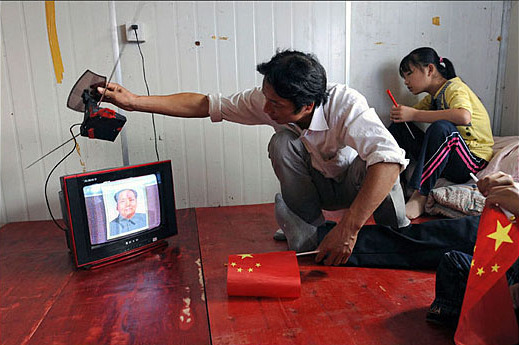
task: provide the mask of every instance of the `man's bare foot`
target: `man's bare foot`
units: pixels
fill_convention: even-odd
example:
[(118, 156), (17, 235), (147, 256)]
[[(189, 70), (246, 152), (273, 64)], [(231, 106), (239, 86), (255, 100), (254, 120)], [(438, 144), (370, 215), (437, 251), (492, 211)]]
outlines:
[(406, 216), (410, 219), (414, 219), (420, 216), (421, 215), (425, 212), (425, 206), (427, 198), (427, 196), (421, 194), (416, 190), (415, 190), (409, 200), (406, 204)]

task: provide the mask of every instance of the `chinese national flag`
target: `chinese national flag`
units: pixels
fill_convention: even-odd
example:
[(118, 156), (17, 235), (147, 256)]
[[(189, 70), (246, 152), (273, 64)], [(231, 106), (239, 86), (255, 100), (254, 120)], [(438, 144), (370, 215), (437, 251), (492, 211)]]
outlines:
[(277, 297), (300, 297), (301, 286), (299, 269), (295, 251), (286, 251), (258, 254), (248, 254), (230, 255), (228, 261), (227, 284), (227, 291), (229, 296), (254, 296)]
[(485, 207), (481, 216), (476, 244), (458, 325), (454, 339), (457, 345), (468, 345), (491, 344), (500, 345), (517, 344), (519, 337), (519, 332), (505, 273), (519, 257), (519, 229), (517, 223), (512, 223), (500, 210)]

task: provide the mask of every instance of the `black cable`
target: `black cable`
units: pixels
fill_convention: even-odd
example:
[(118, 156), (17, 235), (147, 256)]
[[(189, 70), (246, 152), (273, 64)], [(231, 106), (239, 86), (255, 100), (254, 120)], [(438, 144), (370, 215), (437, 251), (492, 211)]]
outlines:
[(72, 128), (76, 126), (81, 125), (81, 123), (76, 123), (78, 124), (73, 124), (69, 129), (70, 132), (74, 141), (74, 148), (64, 157), (56, 164), (50, 172), (46, 180), (44, 189), (45, 197), (46, 202), (49, 213), (53, 221), (61, 230), (66, 231), (68, 230), (66, 229), (65, 229), (57, 222), (52, 213), (49, 202), (47, 194), (47, 187), (50, 177), (56, 168), (69, 156), (73, 153), (77, 146), (77, 142), (75, 138), (77, 135), (72, 134)]
[[(145, 65), (144, 57), (141, 49), (138, 36), (137, 29), (134, 28), (135, 35), (137, 42), (138, 48), (141, 56), (142, 64), (143, 76), (145, 84), (147, 91), (147, 95), (150, 96), (150, 93), (148, 83), (146, 78)], [(154, 113), (150, 113), (152, 114), (152, 120), (154, 136), (155, 149), (157, 160), (158, 161), (160, 161), (159, 156), (157, 144), (157, 139), (155, 121)]]

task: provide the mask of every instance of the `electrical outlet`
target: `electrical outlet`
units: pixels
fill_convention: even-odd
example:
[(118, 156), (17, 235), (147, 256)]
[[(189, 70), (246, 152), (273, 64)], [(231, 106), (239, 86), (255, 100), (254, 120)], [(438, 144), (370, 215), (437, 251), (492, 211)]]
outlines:
[[(129, 42), (138, 42), (140, 43), (145, 42), (145, 35), (144, 24), (142, 23), (128, 23), (125, 25), (126, 41)], [(135, 25), (137, 27), (134, 29)], [(137, 35), (136, 33), (135, 31), (137, 31)]]

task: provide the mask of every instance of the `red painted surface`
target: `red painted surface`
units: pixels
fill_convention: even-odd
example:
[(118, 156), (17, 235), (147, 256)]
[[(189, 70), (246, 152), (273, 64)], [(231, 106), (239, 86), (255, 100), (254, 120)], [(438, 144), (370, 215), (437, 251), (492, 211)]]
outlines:
[[(228, 255), (249, 252), (255, 253), (286, 250), (286, 243), (273, 241), (272, 234), (277, 229), (272, 204), (262, 205), (198, 209), (178, 211), (179, 234), (168, 240), (168, 247), (160, 248), (133, 258), (91, 271), (75, 270), (66, 246), (65, 235), (51, 222), (24, 222), (8, 224), (0, 229), (0, 345), (49, 344), (137, 344), (141, 345), (168, 344), (210, 344), (208, 314), (210, 318), (212, 344), (439, 344), (452, 343), (451, 333), (424, 323), (425, 310), (434, 296), (434, 272), (424, 272), (323, 266), (314, 264), (311, 257), (299, 258), (303, 295), (297, 299), (228, 297), (226, 291), (226, 264)], [(203, 267), (208, 306), (206, 311), (204, 288), (201, 280)], [(201, 267), (197, 229), (197, 219), (203, 262)], [(340, 213), (327, 213), (330, 219), (340, 219)]]
[[(197, 209), (196, 211), (204, 272), (212, 341), (213, 345), (226, 344), (345, 344), (374, 345), (395, 344), (452, 344), (452, 334), (447, 330), (431, 326), (425, 322), (426, 309), (433, 300), (435, 277), (433, 272), (343, 267), (328, 267), (314, 264), (312, 256), (299, 259), (302, 282), (302, 297), (295, 299), (241, 297), (228, 297), (226, 290), (226, 263), (229, 254), (256, 253), (287, 250), (286, 243), (273, 241), (272, 236), (277, 227), (272, 204), (261, 205)], [(328, 213), (329, 218), (337, 217), (338, 213)]]
[(204, 292), (200, 279), (199, 248), (194, 210), (181, 210), (177, 212), (179, 230), (178, 235), (168, 239), (168, 247), (159, 248), (130, 259), (91, 271), (75, 270), (67, 250), (64, 233), (51, 222), (33, 222), (11, 223), (0, 229), (0, 306), (1, 310), (0, 341), (1, 345), (40, 344), (204, 344), (210, 343)]

